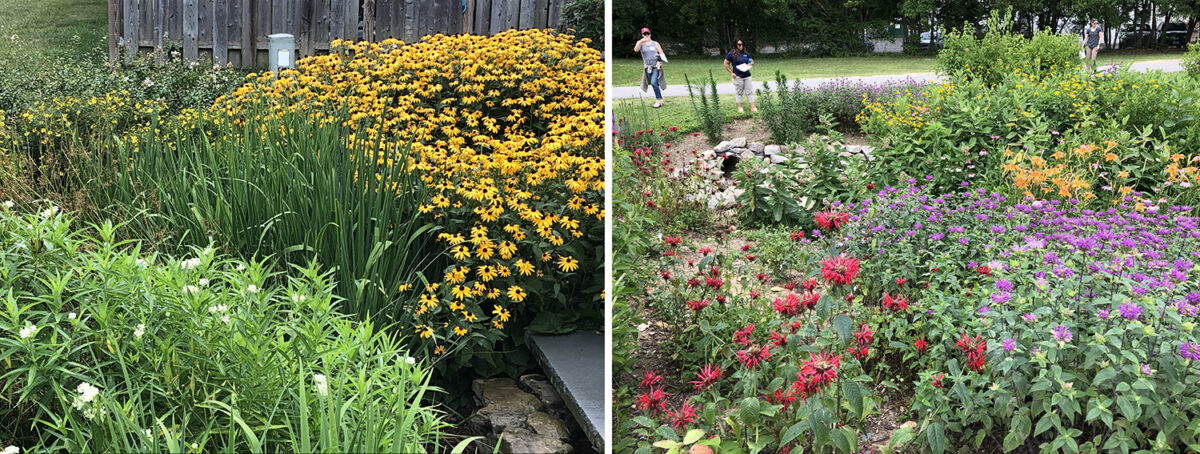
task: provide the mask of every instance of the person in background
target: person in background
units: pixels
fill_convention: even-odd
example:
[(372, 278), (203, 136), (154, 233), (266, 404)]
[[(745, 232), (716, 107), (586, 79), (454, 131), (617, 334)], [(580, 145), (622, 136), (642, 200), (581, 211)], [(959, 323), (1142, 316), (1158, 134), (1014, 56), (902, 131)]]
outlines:
[(645, 92), (648, 86), (652, 87), (657, 101), (652, 107), (658, 108), (663, 105), (662, 90), (666, 88), (662, 70), (662, 62), (668, 61), (659, 43), (651, 39), (651, 31), (647, 28), (641, 28), (642, 38), (635, 44), (634, 51), (641, 54), (644, 66), (641, 88)]
[(753, 84), (751, 78), (750, 69), (753, 65), (753, 60), (744, 50), (744, 44), (741, 39), (736, 39), (731, 51), (726, 56), (724, 62), (724, 66), (730, 73), (733, 80), (735, 91), (735, 96), (739, 113), (744, 112), (743, 107), (743, 99), (749, 102), (752, 112), (757, 112), (753, 97)]
[(1084, 29), (1084, 42), (1085, 58), (1091, 60), (1091, 69), (1094, 71), (1096, 67), (1096, 60), (1099, 48), (1103, 43), (1103, 28), (1098, 25), (1098, 19), (1092, 18), (1090, 22), (1090, 26)]

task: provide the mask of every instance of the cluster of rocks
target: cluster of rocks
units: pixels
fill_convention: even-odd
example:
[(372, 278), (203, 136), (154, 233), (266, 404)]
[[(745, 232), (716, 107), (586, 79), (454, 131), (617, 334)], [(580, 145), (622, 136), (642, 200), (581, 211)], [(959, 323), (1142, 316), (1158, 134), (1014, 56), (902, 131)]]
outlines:
[[(795, 151), (786, 146), (747, 141), (746, 136), (733, 139), (721, 142), (711, 149), (699, 152), (696, 167), (698, 172), (712, 182), (712, 187), (706, 188), (696, 196), (707, 201), (707, 206), (713, 210), (730, 208), (736, 205), (736, 200), (745, 190), (735, 187), (731, 178), (739, 163), (757, 159), (769, 165), (779, 165), (794, 159), (800, 160), (794, 167), (802, 170), (808, 166), (803, 162), (804, 148), (798, 146)], [(871, 153), (874, 147), (863, 145), (845, 145), (835, 142), (829, 145), (829, 152), (837, 152), (843, 158), (859, 157), (863, 159), (873, 160)], [(767, 172), (767, 167), (763, 167), (763, 172)]]
[(466, 421), (472, 433), (486, 435), (492, 447), (499, 443), (500, 453), (521, 453), (532, 452), (558, 454), (569, 454), (575, 452), (571, 442), (573, 434), (581, 433), (577, 424), (554, 387), (543, 375), (529, 374), (520, 377), (518, 382), (508, 378), (476, 379), (472, 384), (476, 402), (481, 408)]

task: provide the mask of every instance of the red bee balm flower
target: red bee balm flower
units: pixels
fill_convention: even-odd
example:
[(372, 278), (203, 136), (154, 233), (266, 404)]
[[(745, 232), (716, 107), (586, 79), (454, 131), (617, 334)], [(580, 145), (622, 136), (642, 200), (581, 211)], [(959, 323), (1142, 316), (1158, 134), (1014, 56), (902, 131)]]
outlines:
[(698, 380), (689, 382), (695, 386), (695, 389), (698, 391), (713, 384), (722, 377), (722, 371), (717, 366), (709, 364), (702, 367), (700, 371), (696, 375)]
[(882, 304), (884, 308), (889, 309), (895, 311), (902, 311), (908, 308), (908, 303), (906, 299), (902, 296), (898, 295), (895, 299), (886, 293)]
[(924, 338), (921, 338), (916, 340), (914, 344), (916, 349), (917, 349), (918, 353), (924, 353), (927, 347), (928, 343)]
[(796, 316), (800, 311), (800, 298), (793, 294), (789, 294), (783, 299), (776, 298), (773, 303), (774, 310), (785, 316)]
[(968, 358), (968, 364), (971, 370), (978, 372), (982, 372), (986, 367), (986, 361), (987, 345), (986, 341), (981, 340), (981, 335), (978, 335), (973, 338), (969, 337), (964, 331), (960, 336), (956, 345)]
[(859, 331), (855, 332), (854, 335), (855, 340), (859, 345), (863, 346), (867, 346), (873, 342), (873, 337), (874, 331), (870, 330), (869, 326), (866, 324), (861, 324)]
[(702, 300), (688, 301), (687, 303), (690, 308), (694, 311), (699, 311), (703, 309), (709, 305), (709, 300), (705, 299), (706, 300)]
[(666, 410), (666, 401), (667, 393), (660, 388), (656, 388), (648, 392), (641, 394), (638, 398), (638, 402), (637, 406), (640, 411), (649, 411), (653, 414)]
[(822, 278), (832, 285), (846, 285), (852, 282), (857, 276), (860, 264), (858, 260), (843, 255), (838, 257), (830, 258), (820, 262), (822, 266), (821, 272)]
[(668, 411), (668, 417), (672, 420), (671, 425), (677, 430), (684, 427), (694, 422), (696, 415), (694, 408), (689, 404), (685, 402), (681, 407), (678, 413)]
[(681, 242), (681, 238), (679, 237), (666, 237), (664, 240), (665, 243), (672, 246), (677, 246), (682, 243)]
[(664, 377), (656, 372), (651, 370), (646, 370), (640, 385), (644, 388), (649, 388), (656, 384), (664, 379)]
[(932, 380), (932, 385), (937, 388), (941, 388), (943, 387), (942, 380), (944, 378), (944, 374), (939, 374), (935, 375), (931, 375)]
[(792, 232), (789, 236), (790, 240), (794, 242), (800, 240), (804, 238), (804, 233), (802, 232)]
[(983, 266), (979, 266), (976, 270), (979, 274), (984, 275), (991, 276), (992, 274), (991, 270), (988, 266), (984, 265)]
[(838, 228), (849, 220), (849, 215), (846, 213), (838, 212), (830, 210), (816, 213), (815, 217), (815, 221), (821, 229), (828, 231)]

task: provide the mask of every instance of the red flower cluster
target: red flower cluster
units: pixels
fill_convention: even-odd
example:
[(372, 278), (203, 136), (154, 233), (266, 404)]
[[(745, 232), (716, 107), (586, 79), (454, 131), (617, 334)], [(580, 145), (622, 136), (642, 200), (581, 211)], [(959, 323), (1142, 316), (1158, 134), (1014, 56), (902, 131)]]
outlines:
[(797, 375), (797, 379), (792, 385), (792, 389), (803, 399), (820, 392), (837, 378), (841, 355), (834, 356), (830, 353), (819, 353), (814, 355), (810, 353), (809, 359), (805, 361)]
[(830, 210), (816, 213), (815, 220), (819, 228), (828, 231), (838, 228), (849, 221), (849, 217), (848, 213), (840, 212)]
[(746, 244), (740, 248), (742, 252), (746, 252), (750, 250), (752, 245)]
[(770, 276), (768, 274), (764, 273), (759, 273), (755, 276), (760, 282), (765, 283), (770, 280)]
[(908, 302), (906, 298), (900, 295), (893, 299), (891, 295), (885, 294), (882, 304), (884, 308), (894, 311), (902, 311), (908, 309)]
[(842, 255), (837, 257), (827, 259), (820, 262), (822, 266), (821, 272), (822, 278), (832, 285), (846, 285), (852, 282), (856, 278), (859, 271), (859, 260)]
[(897, 278), (896, 280), (896, 284), (900, 287), (904, 287), (906, 283), (907, 279), (905, 278)]
[(713, 384), (722, 377), (723, 371), (716, 366), (710, 364), (702, 367), (700, 371), (697, 374), (697, 380), (689, 382), (696, 388), (694, 389), (698, 391)]
[(702, 300), (689, 301), (687, 302), (688, 306), (694, 311), (699, 311), (705, 308), (709, 305), (709, 300), (706, 299)]
[(792, 232), (789, 236), (790, 240), (794, 242), (799, 241), (804, 238), (804, 233), (799, 231), (795, 232)]
[(869, 355), (869, 347), (873, 340), (874, 331), (871, 330), (867, 324), (861, 324), (859, 330), (853, 334), (856, 344), (848, 347), (847, 352), (859, 359), (863, 359)]
[(769, 360), (771, 353), (771, 347), (767, 345), (760, 346), (756, 345), (750, 345), (748, 349), (738, 351), (737, 354), (739, 361), (741, 361), (746, 368), (754, 368), (760, 363)]
[(991, 268), (985, 265), (982, 265), (976, 268), (976, 272), (982, 275), (984, 275), (991, 276), (992, 274)]
[(914, 343), (915, 347), (920, 354), (924, 353), (928, 345), (927, 341), (923, 338), (919, 338)]
[(982, 372), (986, 367), (986, 362), (987, 344), (985, 340), (981, 340), (981, 335), (978, 335), (973, 338), (969, 337), (964, 331), (960, 336), (956, 345), (968, 358), (968, 364), (971, 370), (978, 372)]
[(710, 276), (705, 276), (705, 284), (709, 287), (713, 289), (718, 289), (722, 287), (724, 283), (722, 279), (716, 277)]
[(945, 374), (939, 374), (935, 375), (930, 375), (933, 380), (932, 385), (937, 388), (942, 388), (943, 386), (942, 379), (943, 381), (944, 375)]
[(799, 285), (806, 291), (811, 291), (815, 289), (818, 284), (817, 280), (813, 278), (809, 278)]
[(669, 271), (663, 270), (665, 271), (660, 271), (660, 275), (661, 277), (664, 281), (668, 281), (672, 279), (672, 275)]
[(714, 250), (710, 247), (699, 248), (698, 252), (705, 256), (706, 256), (712, 252)]
[(664, 380), (664, 377), (656, 372), (651, 370), (646, 370), (644, 374), (643, 378), (640, 384), (642, 388), (651, 388), (656, 384)]
[(696, 415), (694, 408), (686, 402), (682, 404), (682, 405), (678, 413), (670, 411), (668, 411), (668, 416), (672, 421), (671, 423), (672, 427), (678, 430), (694, 422)]
[(750, 346), (753, 342), (751, 336), (753, 333), (755, 326), (752, 324), (746, 326), (734, 332), (734, 342), (740, 345), (745, 346)]
[(799, 297), (794, 294), (789, 293), (784, 299), (776, 298), (773, 303), (774, 310), (785, 316), (796, 316), (801, 310)]
[(650, 411), (653, 415), (666, 410), (666, 401), (667, 393), (660, 388), (654, 388), (641, 394), (638, 398), (638, 409), (642, 411)]
[(673, 246), (677, 246), (681, 244), (681, 238), (679, 237), (665, 237), (664, 242), (668, 245)]

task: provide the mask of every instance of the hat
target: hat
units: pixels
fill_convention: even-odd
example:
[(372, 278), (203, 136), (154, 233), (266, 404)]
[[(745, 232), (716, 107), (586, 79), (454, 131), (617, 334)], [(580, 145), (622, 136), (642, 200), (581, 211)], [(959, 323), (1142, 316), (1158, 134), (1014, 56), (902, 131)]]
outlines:
[(642, 35), (643, 34), (650, 33), (650, 29), (648, 28), (643, 27), (641, 30)]

